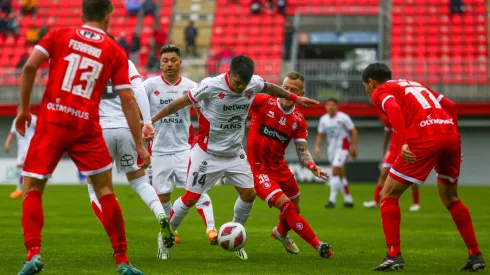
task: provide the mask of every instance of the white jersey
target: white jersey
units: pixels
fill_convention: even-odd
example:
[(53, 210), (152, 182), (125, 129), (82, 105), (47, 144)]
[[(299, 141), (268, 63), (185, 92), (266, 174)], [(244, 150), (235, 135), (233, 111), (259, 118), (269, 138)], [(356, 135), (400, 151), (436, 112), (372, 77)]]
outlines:
[(334, 117), (330, 117), (328, 113), (322, 116), (320, 119), (318, 127), (318, 133), (326, 134), (326, 137), (328, 145), (328, 155), (331, 156), (335, 154), (339, 150), (346, 149), (347, 151), (350, 147), (350, 136), (349, 134), (355, 127), (351, 119), (348, 115), (344, 113), (339, 111)]
[[(102, 99), (99, 106), (100, 124), (103, 129), (120, 128), (129, 128), (128, 124), (123, 112), (120, 99), (117, 92), (113, 89), (110, 81), (102, 96)], [(147, 120), (151, 120), (149, 113), (149, 107), (144, 107), (145, 104), (148, 105), (148, 103), (142, 102), (141, 93), (146, 101), (146, 95), (144, 92), (144, 88), (139, 74), (134, 64), (128, 59), (129, 67), (129, 78), (131, 82), (131, 88), (133, 91), (141, 111), (144, 117), (144, 122), (150, 122)]]
[(268, 85), (261, 77), (254, 75), (242, 94), (233, 92), (230, 86), (228, 78), (228, 74), (223, 74), (216, 77), (204, 79), (200, 84), (193, 88), (189, 94), (190, 99), (195, 103), (199, 103), (201, 107), (201, 115), (199, 118), (199, 126), (197, 136), (197, 142), (203, 151), (216, 155), (223, 156), (236, 156), (240, 151), (245, 131), (245, 124), (250, 106), (256, 95), (264, 90)]
[(18, 160), (23, 160), (27, 153), (30, 143), (31, 140), (34, 135), (37, 122), (37, 116), (32, 114), (31, 124), (28, 128), (26, 124), (25, 136), (21, 136), (17, 131), (15, 126), (16, 120), (17, 119), (14, 119), (10, 132), (11, 134), (15, 134), (15, 136), (17, 144), (17, 150)]
[[(188, 150), (192, 147), (188, 144), (190, 127), (192, 127), (190, 117), (190, 106), (189, 106), (154, 123), (155, 131), (152, 148), (152, 155), (158, 156), (160, 155), (173, 154), (177, 152)], [(180, 98), (191, 90), (197, 83), (183, 76), (173, 85), (168, 82), (161, 75), (144, 80), (144, 85), (150, 104), (150, 110), (152, 117), (167, 105)]]

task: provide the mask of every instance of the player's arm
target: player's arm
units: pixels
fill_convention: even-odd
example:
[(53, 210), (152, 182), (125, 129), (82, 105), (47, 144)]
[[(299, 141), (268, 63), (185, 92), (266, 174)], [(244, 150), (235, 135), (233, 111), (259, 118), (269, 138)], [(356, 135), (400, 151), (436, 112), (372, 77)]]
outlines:
[(152, 123), (154, 123), (159, 120), (182, 109), (193, 104), (193, 103), (188, 95), (185, 95), (180, 98), (174, 101), (166, 106), (156, 114), (154, 115), (152, 119)]
[(10, 152), (11, 148), (11, 143), (14, 139), (15, 137), (15, 133), (10, 132), (7, 137), (7, 138), (5, 142), (5, 152), (8, 153)]
[(315, 153), (316, 157), (320, 157), (321, 153), (321, 147), (325, 138), (325, 134), (326, 133), (318, 132), (316, 136), (315, 145)]
[(317, 177), (324, 179), (328, 179), (328, 174), (325, 172), (321, 170), (321, 168), (316, 165), (313, 159), (311, 154), (308, 149), (308, 146), (306, 141), (297, 141), (296, 143), (295, 141), (297, 156), (301, 163), (305, 166)]
[(141, 131), (139, 125), (140, 125), (139, 108), (135, 97), (131, 89), (121, 89), (117, 91), (121, 101), (121, 105), (125, 116), (127, 120), (132, 135), (135, 142), (136, 147), (143, 146), (143, 143), (141, 137)]
[(319, 104), (319, 102), (315, 100), (305, 97), (298, 96), (285, 90), (279, 86), (271, 83), (267, 83), (264, 87), (264, 92), (271, 96), (278, 98), (283, 98), (288, 99), (295, 102), (304, 107), (308, 107), (309, 105), (318, 104)]
[(144, 140), (148, 141), (152, 139), (154, 135), (154, 129), (151, 122), (151, 117), (149, 101), (148, 96), (146, 92), (142, 81), (139, 75), (136, 79), (132, 77), (131, 82), (131, 86), (140, 111), (142, 115), (143, 119), (143, 125), (142, 132)]
[(357, 149), (358, 135), (358, 131), (355, 127), (351, 130), (350, 131), (351, 139), (350, 154), (352, 158), (356, 158), (357, 156)]

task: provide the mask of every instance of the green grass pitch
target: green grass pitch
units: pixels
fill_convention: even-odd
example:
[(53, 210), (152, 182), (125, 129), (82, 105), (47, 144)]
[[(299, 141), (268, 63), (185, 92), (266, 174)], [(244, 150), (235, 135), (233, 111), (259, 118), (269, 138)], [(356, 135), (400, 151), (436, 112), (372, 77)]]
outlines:
[[(216, 246), (209, 245), (202, 222), (196, 211), (192, 209), (178, 230), (182, 243), (176, 244), (172, 251), (170, 260), (164, 261), (156, 259), (156, 240), (158, 225), (152, 213), (128, 186), (116, 186), (116, 193), (122, 207), (126, 224), (129, 247), (128, 253), (132, 263), (146, 274), (334, 274), (372, 274), (371, 269), (383, 259), (386, 250), (378, 210), (362, 208), (362, 201), (371, 199), (374, 185), (354, 184), (350, 187), (356, 203), (355, 209), (338, 208), (331, 210), (325, 209), (323, 205), (328, 196), (328, 187), (321, 185), (301, 185), (301, 213), (311, 225), (321, 240), (328, 242), (333, 246), (335, 254), (332, 260), (321, 259), (316, 252), (293, 232), (291, 234), (301, 250), (299, 255), (287, 254), (280, 243), (270, 237), (271, 228), (277, 224), (278, 210), (268, 209), (264, 202), (257, 199), (246, 227), (248, 234), (247, 250), (249, 261), (241, 261), (232, 254)], [(43, 232), (43, 246), (42, 253), (46, 266), (43, 274), (116, 274), (109, 242), (102, 227), (93, 214), (88, 199), (86, 187), (82, 186), (48, 186), (44, 196), (45, 226)], [(460, 274), (459, 269), (467, 259), (466, 249), (447, 210), (440, 202), (435, 187), (423, 186), (421, 190), (421, 212), (413, 213), (408, 211), (411, 199), (408, 191), (401, 200), (402, 215), (401, 236), (403, 253), (406, 265), (404, 272), (408, 274)], [(4, 197), (0, 201), (0, 274), (17, 274), (24, 260), (25, 250), (23, 244), (21, 225), (21, 200), (12, 200), (7, 197), (13, 186), (0, 186), (0, 193)], [(485, 257), (490, 249), (490, 187), (460, 187), (460, 196), (471, 211), (481, 249)], [(210, 193), (213, 202), (217, 227), (233, 218), (233, 206), (238, 193), (230, 186), (217, 186)], [(174, 199), (183, 192), (177, 189)]]

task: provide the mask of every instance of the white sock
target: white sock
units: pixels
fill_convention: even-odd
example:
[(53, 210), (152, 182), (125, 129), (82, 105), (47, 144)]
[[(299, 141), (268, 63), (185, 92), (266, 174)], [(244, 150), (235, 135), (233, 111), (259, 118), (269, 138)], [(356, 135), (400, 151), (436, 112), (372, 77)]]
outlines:
[(138, 193), (143, 201), (144, 201), (154, 214), (157, 219), (162, 215), (166, 216), (165, 211), (154, 188), (150, 184), (146, 182), (146, 178), (144, 176), (130, 181), (129, 182), (134, 191)]
[(348, 195), (346, 192), (345, 187), (348, 186), (348, 182), (345, 175), (341, 181), (341, 183), (342, 183), (340, 188), (342, 193), (344, 197), (344, 202), (349, 203), (353, 203), (353, 199), (351, 194), (349, 193)]
[(165, 203), (162, 204), (163, 207), (167, 216), (170, 216), (170, 213), (172, 209), (172, 204), (169, 200), (169, 202)]
[(100, 210), (102, 210), (102, 208), (98, 200), (94, 189), (92, 185), (92, 184), (87, 183), (89, 196), (92, 204), (92, 202), (96, 202), (95, 203), (99, 209)]
[(183, 202), (181, 197), (180, 197), (174, 202), (172, 210), (173, 213), (170, 220), (170, 223), (173, 230), (176, 231), (178, 227), (184, 218), (187, 214), (189, 212), (190, 208), (186, 206)]
[(197, 210), (202, 217), (206, 226), (206, 232), (210, 231), (211, 230), (215, 230), (215, 223), (213, 209), (212, 202), (208, 194), (206, 193), (202, 194), (196, 205)]
[(21, 191), (23, 190), (23, 176), (19, 176), (19, 178), (16, 186), (16, 190)]
[(341, 184), (340, 180), (341, 181), (339, 176), (331, 176), (330, 179), (330, 194), (329, 201), (333, 203), (336, 203), (336, 199), (338, 192), (339, 187)]
[(238, 197), (235, 204), (234, 209), (234, 215), (233, 222), (235, 222), (239, 223), (243, 225), (245, 224), (249, 216), (252, 209), (253, 203), (244, 202), (240, 197)]

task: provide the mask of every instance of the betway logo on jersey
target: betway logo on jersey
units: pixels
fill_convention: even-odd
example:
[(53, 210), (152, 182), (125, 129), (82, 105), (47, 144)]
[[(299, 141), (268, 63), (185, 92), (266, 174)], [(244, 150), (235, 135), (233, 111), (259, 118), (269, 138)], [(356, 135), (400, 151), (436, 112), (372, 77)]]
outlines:
[(228, 105), (223, 105), (223, 111), (229, 111), (244, 110), (248, 110), (250, 104), (233, 104), (233, 105), (226, 106)]
[(162, 105), (166, 104), (165, 105), (169, 104), (175, 100), (171, 99), (167, 99), (163, 100), (165, 99), (160, 99), (160, 104)]
[(232, 117), (228, 120), (229, 124), (220, 124), (220, 128), (223, 129), (241, 129), (243, 124), (243, 120), (241, 116), (240, 116), (237, 115)]
[(427, 126), (436, 124), (441, 125), (445, 124), (446, 125), (454, 125), (453, 119), (432, 119), (430, 115), (429, 115), (426, 120), (420, 122), (420, 127), (425, 127)]
[(262, 135), (272, 139), (274, 139), (282, 143), (283, 144), (287, 144), (290, 140), (290, 138), (285, 134), (278, 131), (263, 124), (262, 124), (260, 128), (260, 132)]
[(71, 107), (68, 107), (58, 103), (59, 98), (58, 100), (57, 98), (57, 103), (48, 102), (47, 107), (48, 110), (57, 111), (69, 114), (76, 117), (82, 118), (86, 120), (89, 120), (89, 113), (87, 112), (82, 112), (81, 110), (75, 109)]

